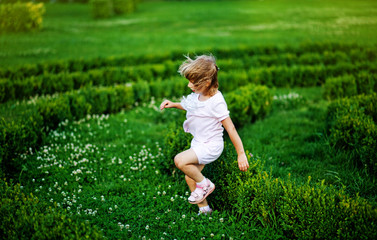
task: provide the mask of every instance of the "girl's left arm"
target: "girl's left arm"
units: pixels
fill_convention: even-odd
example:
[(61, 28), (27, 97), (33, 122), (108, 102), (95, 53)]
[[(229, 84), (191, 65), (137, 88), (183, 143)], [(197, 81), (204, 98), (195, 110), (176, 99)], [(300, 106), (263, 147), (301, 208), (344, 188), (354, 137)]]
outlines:
[(245, 153), (242, 141), (238, 134), (236, 129), (230, 117), (228, 117), (221, 122), (224, 127), (228, 133), (229, 136), (237, 152), (238, 156), (238, 165), (241, 171), (245, 171), (249, 168), (249, 164)]

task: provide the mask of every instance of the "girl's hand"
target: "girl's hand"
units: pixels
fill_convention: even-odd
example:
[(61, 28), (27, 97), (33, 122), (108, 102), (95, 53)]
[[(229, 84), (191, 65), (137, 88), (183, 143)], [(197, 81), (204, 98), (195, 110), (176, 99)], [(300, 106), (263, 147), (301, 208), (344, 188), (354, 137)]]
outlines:
[(240, 154), (242, 155), (238, 155), (238, 165), (240, 170), (245, 172), (249, 168), (249, 164), (247, 158), (245, 154)]
[(166, 100), (162, 102), (160, 106), (160, 110), (163, 110), (165, 108), (170, 108), (174, 107), (173, 104), (174, 103), (169, 100)]

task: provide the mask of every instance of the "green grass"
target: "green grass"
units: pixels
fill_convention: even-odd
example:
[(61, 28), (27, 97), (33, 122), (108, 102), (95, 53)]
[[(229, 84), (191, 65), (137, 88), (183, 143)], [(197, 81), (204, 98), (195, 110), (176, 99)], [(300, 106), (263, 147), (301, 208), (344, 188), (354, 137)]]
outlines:
[(92, 116), (75, 122), (64, 122), (56, 131), (52, 131), (45, 145), (34, 153), (26, 156), (28, 163), (20, 179), (25, 191), (34, 193), (40, 200), (45, 202), (56, 203), (59, 208), (66, 209), (71, 218), (86, 221), (97, 226), (108, 239), (140, 238), (167, 239), (182, 238), (195, 239), (203, 237), (210, 238), (212, 233), (217, 239), (246, 238), (275, 239), (282, 235), (278, 230), (264, 228), (245, 218), (238, 219), (230, 212), (222, 212), (216, 211), (210, 216), (197, 216), (197, 207), (189, 204), (186, 199), (189, 191), (183, 176), (174, 178), (161, 172), (160, 161), (173, 161), (162, 157), (161, 152), (163, 138), (172, 119), (168, 121), (165, 114), (156, 109), (154, 103), (148, 106), (140, 107), (134, 110), (113, 115)]
[(154, 1), (147, 1), (140, 3), (136, 12), (129, 15), (102, 20), (93, 20), (90, 5), (76, 4), (47, 4), (42, 31), (35, 33), (23, 33), (0, 35), (0, 65), (5, 66), (47, 61), (54, 59), (91, 58), (99, 56), (136, 55), (163, 53), (173, 51), (182, 51), (182, 53), (201, 53), (204, 49), (223, 48), (234, 48), (240, 46), (256, 46), (269, 44), (278, 45), (296, 45), (304, 41), (331, 41), (354, 42), (361, 44), (372, 44), (377, 42), (377, 35), (375, 30), (377, 26), (377, 2), (372, 0), (333, 1), (319, 0), (274, 0), (270, 1), (170, 1), (166, 2)]

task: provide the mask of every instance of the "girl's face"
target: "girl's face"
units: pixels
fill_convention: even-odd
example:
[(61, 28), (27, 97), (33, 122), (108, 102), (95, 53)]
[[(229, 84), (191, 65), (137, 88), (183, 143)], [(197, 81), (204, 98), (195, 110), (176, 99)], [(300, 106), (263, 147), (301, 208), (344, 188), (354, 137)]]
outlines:
[(195, 87), (193, 83), (191, 82), (193, 81), (189, 81), (188, 86), (193, 92), (198, 94), (202, 94), (203, 92), (204, 87), (202, 86), (198, 88), (199, 87)]
[(199, 93), (195, 86), (194, 85), (191, 81), (189, 81), (188, 86), (193, 92), (198, 93)]

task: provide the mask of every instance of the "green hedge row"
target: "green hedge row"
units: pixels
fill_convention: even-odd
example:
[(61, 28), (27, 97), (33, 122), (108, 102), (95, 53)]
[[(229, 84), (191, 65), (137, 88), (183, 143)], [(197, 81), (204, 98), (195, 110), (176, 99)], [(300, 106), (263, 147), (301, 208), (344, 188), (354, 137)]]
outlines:
[(39, 201), (38, 198), (30, 194), (23, 193), (19, 184), (12, 186), (8, 184), (5, 180), (0, 179), (0, 235), (7, 239), (93, 239), (103, 239), (103, 236), (97, 228), (86, 223), (75, 221), (70, 218), (64, 213), (56, 207), (52, 207)]
[(266, 68), (253, 68), (249, 70), (248, 75), (253, 83), (266, 85), (270, 87), (297, 87), (318, 86), (323, 84), (327, 78), (335, 76), (343, 75), (347, 73), (351, 74), (355, 72), (366, 71), (372, 74), (377, 73), (377, 66), (376, 62), (361, 62), (357, 63), (339, 63), (335, 65), (326, 66), (322, 65), (305, 65), (299, 66), (299, 65), (290, 67), (286, 66), (274, 66)]
[[(233, 64), (226, 64), (233, 69), (236, 68), (247, 68), (259, 66), (286, 65), (290, 66), (293, 65), (319, 64), (335, 64), (341, 62), (375, 61), (377, 57), (377, 46), (363, 47), (353, 44), (329, 43), (304, 43), (295, 48), (289, 46), (283, 47), (268, 46), (254, 47), (242, 47), (235, 49), (205, 49), (201, 52), (212, 52), (219, 60), (219, 65), (222, 69), (222, 61), (228, 62), (228, 58)], [(0, 78), (13, 79), (21, 79), (46, 73), (74, 72), (79, 71), (86, 71), (90, 69), (99, 68), (110, 66), (131, 66), (143, 64), (162, 63), (166, 61), (181, 61), (182, 57), (182, 52), (173, 52), (157, 55), (130, 56), (104, 57), (100, 57), (92, 59), (75, 59), (60, 61), (54, 61), (43, 63), (29, 64), (13, 67), (0, 67)]]
[(302, 239), (374, 239), (376, 235), (377, 208), (358, 196), (350, 197), (346, 194), (344, 189), (339, 190), (322, 182), (312, 183), (309, 175), (307, 182), (299, 185), (289, 178), (285, 180), (273, 177), (270, 173), (263, 171), (263, 165), (259, 159), (251, 159), (249, 155), (250, 169), (245, 173), (240, 174), (238, 167), (236, 154), (232, 145), (228, 145), (227, 149), (219, 161), (208, 168), (208, 177), (212, 177), (220, 190), (211, 201), (216, 203), (216, 207), (233, 210), (240, 217), (248, 217), (266, 227), (282, 229), (285, 236), (289, 239), (295, 238)]
[[(46, 73), (41, 75), (20, 80), (14, 80), (0, 79), (0, 103), (11, 100), (28, 98), (36, 95), (53, 94), (57, 92), (63, 92), (79, 88), (90, 85), (101, 85), (106, 86), (128, 82), (133, 82), (143, 80), (152, 82), (158, 79), (164, 79), (173, 77), (178, 75), (176, 70), (181, 62), (166, 61), (162, 64), (152, 64), (128, 67), (109, 67), (97, 69), (93, 69), (86, 72), (76, 72), (72, 73), (64, 72), (57, 74)], [(253, 67), (245, 70), (239, 69), (228, 71), (222, 71), (218, 78), (224, 92), (231, 91), (239, 87), (252, 82), (258, 84), (262, 84), (272, 87), (317, 86), (323, 84), (327, 78), (342, 75), (346, 73), (356, 73), (364, 70), (366, 75), (370, 73), (372, 75), (377, 73), (377, 62), (363, 62), (356, 63), (344, 62), (333, 65), (300, 65), (288, 66), (284, 65), (267, 67)], [(224, 67), (229, 67), (225, 64), (233, 65), (234, 61), (223, 62)]]
[(239, 88), (231, 92), (225, 94), (225, 97), (231, 117), (234, 123), (237, 127), (241, 127), (256, 120), (264, 117), (268, 114), (271, 109), (272, 101), (272, 96), (269, 90), (266, 86), (250, 84)]
[[(237, 218), (248, 218), (252, 221), (259, 222), (262, 226), (283, 230), (284, 237), (291, 239), (375, 239), (377, 235), (376, 229), (377, 225), (377, 208), (373, 206), (360, 196), (351, 197), (346, 194), (344, 189), (337, 189), (322, 182), (311, 183), (310, 175), (306, 183), (300, 185), (294, 182), (290, 177), (286, 180), (275, 178), (269, 173), (263, 170), (263, 162), (259, 159), (253, 158), (247, 153), (250, 167), (246, 173), (240, 172), (237, 161), (237, 155), (233, 145), (225, 142), (224, 152), (218, 160), (204, 168), (203, 174), (216, 184), (216, 190), (211, 195), (209, 200), (215, 209), (232, 211)], [(162, 165), (163, 170), (170, 169), (170, 173), (174, 168), (173, 159), (176, 154), (189, 148), (191, 136), (180, 129), (174, 129), (165, 138), (165, 148), (171, 150), (164, 150), (164, 157)], [(177, 177), (183, 176), (177, 173)]]
[(348, 98), (338, 99), (330, 104), (327, 111), (327, 126), (329, 137), (329, 143), (335, 150), (346, 151), (351, 155), (350, 158), (354, 160), (360, 167), (365, 168), (375, 175), (377, 175), (377, 110), (377, 93), (373, 93), (369, 95), (360, 95)]
[(362, 71), (355, 75), (349, 75), (349, 74), (337, 77), (330, 78), (326, 79), (324, 86), (324, 95), (326, 99), (332, 100), (340, 98), (349, 97), (362, 94), (370, 94), (377, 91), (377, 74), (372, 74), (366, 71)]
[(174, 75), (178, 76), (177, 70), (179, 64), (169, 61), (164, 64), (153, 64), (141, 66), (129, 67), (109, 67), (98, 69), (93, 69), (86, 72), (76, 72), (72, 73), (64, 72), (57, 74), (46, 73), (41, 75), (19, 80), (14, 80), (0, 79), (0, 103), (17, 99), (24, 99), (32, 96), (39, 95), (51, 94), (68, 91), (86, 86), (110, 86), (116, 84), (122, 84), (128, 82), (133, 82), (141, 80), (156, 81), (156, 78), (161, 78), (165, 79)]
[(18, 106), (12, 106), (8, 116), (3, 115), (0, 119), (0, 163), (4, 172), (11, 175), (20, 171), (23, 163), (18, 155), (27, 152), (30, 148), (34, 148), (40, 145), (43, 141), (47, 132), (57, 127), (59, 123), (66, 119), (79, 119), (84, 117), (88, 114), (97, 114), (117, 112), (124, 108), (128, 109), (133, 107), (135, 103), (149, 101), (151, 95), (158, 98), (167, 97), (180, 96), (188, 94), (189, 90), (186, 86), (188, 81), (180, 77), (180, 79), (161, 81), (156, 81), (152, 83), (143, 82), (139, 82), (132, 84), (118, 85), (107, 87), (89, 87), (78, 90), (60, 94), (38, 98), (26, 103), (22, 103)]
[(365, 71), (371, 74), (377, 73), (377, 66), (376, 62), (370, 62), (348, 63), (344, 62), (333, 65), (326, 66), (322, 65), (306, 65), (284, 66), (276, 66), (256, 68), (252, 68), (247, 71), (238, 71), (222, 74), (219, 78), (220, 85), (228, 87), (232, 89), (236, 86), (247, 82), (251, 82), (257, 84), (265, 85), (269, 87), (299, 87), (318, 86), (323, 84), (327, 78), (337, 76), (343, 75), (347, 73), (351, 74), (357, 72)]

